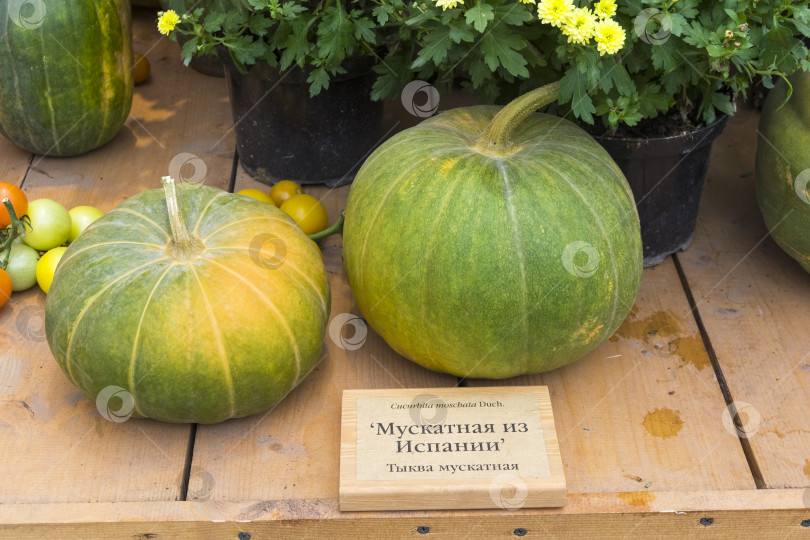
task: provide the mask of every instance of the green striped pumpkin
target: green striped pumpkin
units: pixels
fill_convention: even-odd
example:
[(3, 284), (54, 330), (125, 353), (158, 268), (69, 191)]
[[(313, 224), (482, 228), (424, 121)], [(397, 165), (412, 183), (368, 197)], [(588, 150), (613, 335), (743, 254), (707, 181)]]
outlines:
[(17, 145), (31, 152), (56, 156), (69, 156), (83, 154), (106, 143), (117, 133), (128, 117), (132, 100), (132, 71), (133, 61), (130, 4), (127, 0), (28, 0), (24, 2), (12, 0), (0, 0), (0, 12), (4, 16), (0, 28), (0, 132)]
[(94, 400), (102, 415), (113, 422), (132, 417), (147, 417), (170, 422), (212, 423), (269, 410), (305, 377), (319, 361), (330, 305), (330, 293), (326, 272), (318, 248), (286, 214), (269, 204), (202, 185), (185, 183), (176, 187), (169, 181), (164, 190), (148, 190), (132, 197), (89, 226), (64, 252), (47, 297), (45, 320), (46, 335), (52, 354), (69, 379)]
[(810, 73), (797, 72), (790, 78), (794, 91), (789, 100), (782, 106), (786, 98), (787, 85), (781, 79), (767, 97), (760, 120), (756, 162), (756, 197), (766, 225), (772, 237), (785, 252), (798, 261), (805, 270), (810, 272)]
[(344, 261), (349, 281), (364, 319), (400, 354), (428, 368), (464, 377), (502, 378), (550, 370), (580, 358), (616, 330), (632, 306), (640, 285), (642, 254), (639, 223), (633, 196), (620, 170), (604, 150), (579, 127), (558, 117), (530, 113), (556, 97), (556, 84), (519, 98), (497, 115), (498, 107), (481, 106), (447, 111), (391, 138), (367, 159), (352, 184), (346, 210), (344, 233)]

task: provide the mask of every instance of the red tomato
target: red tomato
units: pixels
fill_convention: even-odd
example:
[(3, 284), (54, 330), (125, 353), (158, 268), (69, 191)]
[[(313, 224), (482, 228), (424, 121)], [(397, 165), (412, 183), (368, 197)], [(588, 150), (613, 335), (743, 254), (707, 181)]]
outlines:
[(8, 226), (11, 222), (9, 214), (5, 206), (1, 201), (7, 197), (11, 202), (15, 212), (19, 218), (26, 214), (28, 207), (28, 200), (26, 196), (19, 187), (13, 184), (5, 182), (0, 182), (0, 227), (4, 228)]
[(0, 308), (9, 300), (12, 292), (12, 287), (11, 278), (8, 273), (4, 270), (0, 268)]

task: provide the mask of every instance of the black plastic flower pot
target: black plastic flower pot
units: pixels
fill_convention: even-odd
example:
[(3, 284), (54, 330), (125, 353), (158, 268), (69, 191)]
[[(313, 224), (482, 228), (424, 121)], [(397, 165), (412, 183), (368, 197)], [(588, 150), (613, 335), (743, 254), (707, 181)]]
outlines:
[(244, 73), (239, 71), (226, 50), (219, 48), (218, 54), (224, 65), (230, 96), (239, 160), (245, 171), (261, 182), (271, 184), (283, 179), (292, 180), (300, 184), (323, 183), (331, 187), (350, 183), (363, 161), (380, 142), (382, 121), (382, 102), (371, 102), (370, 95), (374, 77), (372, 70), (373, 59), (364, 57), (346, 60), (343, 66), (348, 72), (331, 78), (329, 88), (314, 97), (309, 96), (308, 70), (295, 67), (281, 72), (265, 63), (257, 63)]
[(711, 124), (687, 134), (664, 138), (628, 139), (603, 136), (594, 137), (608, 152), (626, 176), (634, 195), (640, 219), (644, 258), (644, 267), (657, 266), (669, 255), (687, 248), (692, 242), (702, 193), (707, 175), (712, 144), (726, 126), (727, 116), (723, 116)]

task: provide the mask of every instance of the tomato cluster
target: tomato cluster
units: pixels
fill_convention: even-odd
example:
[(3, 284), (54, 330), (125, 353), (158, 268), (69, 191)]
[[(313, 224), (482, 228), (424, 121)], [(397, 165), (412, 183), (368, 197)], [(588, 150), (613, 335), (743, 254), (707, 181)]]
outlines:
[(268, 194), (255, 188), (240, 190), (237, 194), (244, 195), (276, 206), (293, 218), (305, 234), (310, 235), (324, 231), (328, 224), (328, 216), (324, 207), (316, 198), (304, 193), (298, 184), (289, 180), (282, 180), (273, 185)]
[(97, 209), (89, 206), (78, 206), (69, 211), (56, 201), (43, 198), (29, 202), (25, 194), (14, 184), (0, 182), (0, 200), (9, 199), (15, 216), (11, 216), (4, 203), (0, 204), (0, 285), (0, 306), (5, 304), (13, 292), (26, 290), (37, 284), (47, 293), (53, 278), (57, 265), (65, 250), (64, 244), (74, 241), (86, 227), (104, 214)]

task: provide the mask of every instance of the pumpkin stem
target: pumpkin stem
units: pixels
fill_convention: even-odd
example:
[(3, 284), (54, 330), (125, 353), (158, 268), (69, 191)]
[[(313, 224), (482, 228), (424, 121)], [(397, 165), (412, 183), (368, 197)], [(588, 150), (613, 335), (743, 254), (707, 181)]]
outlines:
[(203, 248), (201, 241), (189, 234), (179, 207), (174, 179), (165, 175), (162, 179), (171, 229), (172, 233), (172, 240), (166, 248), (168, 253), (176, 258), (185, 261), (200, 253)]
[(474, 151), (496, 157), (504, 157), (518, 150), (517, 145), (510, 140), (513, 132), (522, 122), (537, 110), (558, 99), (560, 82), (555, 82), (546, 85), (522, 95), (512, 101), (500, 110), (491, 121), (482, 135), (474, 141), (471, 147)]

